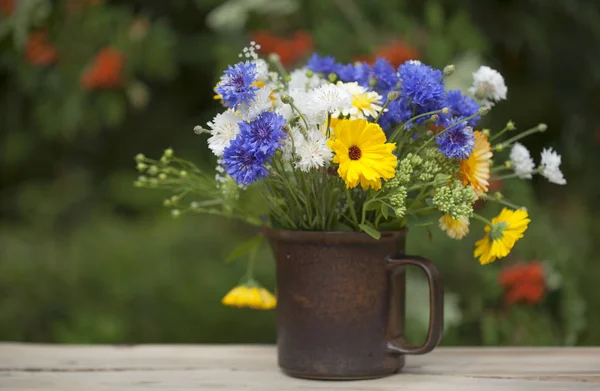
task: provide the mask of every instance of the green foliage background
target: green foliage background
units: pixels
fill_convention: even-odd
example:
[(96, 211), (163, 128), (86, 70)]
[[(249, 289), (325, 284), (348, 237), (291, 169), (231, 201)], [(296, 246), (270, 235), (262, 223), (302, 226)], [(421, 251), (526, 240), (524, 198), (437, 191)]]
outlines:
[[(0, 340), (85, 343), (196, 342), (274, 342), (274, 313), (225, 308), (218, 301), (244, 272), (244, 262), (223, 263), (231, 247), (254, 234), (248, 227), (210, 217), (194, 216), (173, 220), (161, 206), (164, 195), (132, 188), (135, 175), (132, 157), (139, 152), (158, 157), (170, 145), (181, 156), (206, 166), (215, 164), (202, 138), (194, 135), (191, 127), (209, 121), (220, 108), (212, 99), (212, 88), (226, 64), (234, 62), (253, 31), (265, 28), (283, 36), (302, 28), (315, 38), (316, 50), (348, 61), (397, 38), (419, 49), (425, 62), (440, 67), (454, 62), (460, 70), (454, 81), (459, 85), (480, 61), (500, 70), (509, 85), (509, 100), (497, 106), (484, 125), (499, 130), (510, 118), (523, 130), (543, 120), (550, 130), (528, 142), (536, 155), (547, 144), (562, 152), (568, 186), (556, 187), (542, 181), (506, 183), (506, 193), (529, 208), (533, 223), (510, 257), (483, 268), (472, 257), (472, 246), (482, 229), (474, 222), (469, 236), (459, 244), (424, 226), (409, 233), (409, 251), (434, 259), (445, 277), (448, 326), (444, 343), (450, 345), (595, 345), (600, 343), (600, 296), (595, 288), (600, 274), (599, 250), (600, 182), (596, 169), (600, 161), (600, 12), (593, 2), (566, 0), (477, 1), (459, 0), (417, 2), (354, 0), (244, 0), (107, 1), (86, 8), (74, 17), (67, 4), (85, 0), (27, 0), (10, 16), (0, 14)], [(546, 261), (560, 280), (538, 305), (505, 307), (497, 278), (503, 265), (536, 259)], [(126, 53), (126, 82), (122, 89), (90, 92), (80, 89), (79, 79), (97, 51), (108, 44)], [(28, 32), (47, 27), (50, 41), (59, 50), (58, 62), (50, 67), (33, 66), (24, 59)], [(427, 321), (426, 293), (419, 275), (410, 277), (409, 322), (411, 338), (421, 338)], [(274, 288), (273, 265), (269, 251), (262, 248), (256, 277), (268, 287)], [(141, 20), (146, 28), (142, 38), (132, 38), (131, 27)]]

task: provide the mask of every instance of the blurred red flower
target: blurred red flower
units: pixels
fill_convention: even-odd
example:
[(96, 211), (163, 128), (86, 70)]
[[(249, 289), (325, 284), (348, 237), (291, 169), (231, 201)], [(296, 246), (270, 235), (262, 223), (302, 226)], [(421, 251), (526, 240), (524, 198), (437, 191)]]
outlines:
[(48, 66), (54, 63), (57, 58), (57, 52), (54, 46), (48, 42), (48, 35), (45, 30), (41, 30), (29, 34), (26, 46), (26, 58), (28, 62), (34, 65)]
[(122, 72), (125, 60), (123, 53), (112, 47), (105, 47), (98, 52), (92, 65), (85, 71), (80, 80), (82, 87), (87, 90), (117, 88), (122, 85)]
[(15, 6), (15, 4), (14, 0), (0, 0), (0, 14), (2, 14), (8, 16), (12, 14), (14, 10)]
[(366, 62), (370, 64), (373, 64), (377, 58), (385, 58), (390, 62), (392, 66), (396, 67), (409, 60), (418, 60), (420, 56), (419, 52), (411, 46), (401, 41), (396, 41), (378, 48), (372, 56), (360, 56), (355, 58), (354, 61)]
[(539, 261), (533, 261), (527, 264), (519, 264), (505, 268), (501, 272), (499, 276), (499, 283), (505, 288), (505, 301), (509, 306), (519, 302), (525, 302), (529, 304), (536, 304), (541, 300), (546, 290), (546, 284), (543, 267)]
[(313, 38), (308, 32), (302, 31), (298, 31), (293, 34), (292, 38), (288, 39), (277, 36), (268, 31), (258, 31), (252, 34), (252, 39), (258, 43), (261, 47), (259, 51), (265, 54), (275, 53), (279, 55), (281, 63), (285, 66), (291, 66), (307, 54), (313, 49)]

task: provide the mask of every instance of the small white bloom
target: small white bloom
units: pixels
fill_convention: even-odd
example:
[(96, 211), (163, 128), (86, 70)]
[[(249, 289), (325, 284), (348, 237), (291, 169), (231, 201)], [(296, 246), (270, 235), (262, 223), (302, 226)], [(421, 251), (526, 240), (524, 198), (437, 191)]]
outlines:
[(535, 164), (532, 158), (531, 158), (529, 150), (523, 145), (517, 142), (513, 146), (510, 153), (510, 160), (512, 163), (515, 172), (519, 178), (524, 179), (532, 179), (532, 173), (535, 169)]
[(239, 106), (239, 110), (242, 115), (244, 120), (252, 120), (261, 114), (267, 111), (273, 107), (273, 100), (271, 99), (271, 95), (273, 91), (267, 84), (263, 87), (256, 91), (254, 96), (253, 101), (248, 104), (243, 104)]
[(211, 137), (208, 138), (208, 145), (211, 150), (216, 156), (220, 157), (233, 139), (239, 134), (239, 127), (238, 123), (242, 121), (242, 117), (232, 111), (228, 110), (220, 114), (216, 115), (212, 122), (208, 122), (207, 124), (211, 131)]
[(473, 85), (470, 89), (469, 92), (479, 99), (484, 106), (491, 107), (496, 103), (507, 98), (507, 88), (504, 79), (500, 73), (493, 69), (487, 66), (481, 66), (477, 71), (473, 73)]
[[(293, 99), (294, 104), (307, 121), (309, 125), (320, 125), (326, 120), (327, 116), (327, 111), (325, 111), (322, 104), (315, 99), (315, 95), (312, 93), (306, 92), (299, 90), (294, 90), (289, 92), (289, 96)], [(297, 116), (298, 115), (295, 111), (293, 115)]]
[(296, 167), (305, 172), (307, 172), (314, 168), (322, 167), (331, 161), (332, 157), (332, 151), (326, 144), (326, 140), (321, 131), (316, 129), (307, 131), (306, 138), (298, 130), (294, 135), (294, 141), (295, 149), (299, 159), (296, 163)]
[(422, 62), (418, 60), (408, 60), (407, 62), (408, 64), (417, 65), (422, 65)]
[(543, 168), (541, 174), (545, 177), (551, 182), (556, 184), (563, 185), (567, 183), (559, 167), (561, 163), (561, 156), (554, 151), (550, 148), (544, 148), (541, 154), (541, 164), (540, 164)]
[(319, 87), (323, 82), (315, 73), (309, 78), (307, 75), (307, 70), (308, 69), (304, 68), (294, 70), (290, 74), (290, 80), (288, 86), (290, 90), (298, 90), (307, 91), (307, 90)]
[(263, 59), (257, 59), (253, 61), (256, 66), (256, 77), (257, 81), (260, 81), (265, 83), (269, 81), (269, 68), (267, 62)]
[(352, 95), (343, 87), (332, 84), (326, 84), (309, 92), (320, 110), (326, 113), (332, 113), (339, 111), (348, 110), (352, 108)]

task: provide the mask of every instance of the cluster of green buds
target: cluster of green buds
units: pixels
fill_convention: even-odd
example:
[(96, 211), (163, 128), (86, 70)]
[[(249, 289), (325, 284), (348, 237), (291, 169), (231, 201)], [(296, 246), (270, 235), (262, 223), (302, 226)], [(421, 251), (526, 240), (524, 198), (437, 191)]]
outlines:
[(407, 190), (405, 186), (400, 186), (395, 189), (393, 194), (389, 198), (390, 203), (392, 206), (395, 214), (398, 218), (402, 218), (406, 214), (407, 208), (406, 206)]
[(142, 154), (136, 155), (135, 160), (137, 169), (141, 174), (133, 184), (137, 187), (157, 187), (168, 184), (175, 184), (179, 181), (186, 179), (189, 174), (187, 170), (178, 168), (171, 166), (174, 157), (172, 148), (168, 148), (164, 152), (162, 156), (158, 161), (148, 158)]
[(477, 197), (471, 186), (464, 186), (460, 181), (456, 180), (448, 186), (439, 187), (435, 192), (432, 202), (435, 207), (442, 212), (450, 214), (454, 219), (458, 220), (465, 217), (471, 217), (473, 214), (473, 205), (477, 198)]

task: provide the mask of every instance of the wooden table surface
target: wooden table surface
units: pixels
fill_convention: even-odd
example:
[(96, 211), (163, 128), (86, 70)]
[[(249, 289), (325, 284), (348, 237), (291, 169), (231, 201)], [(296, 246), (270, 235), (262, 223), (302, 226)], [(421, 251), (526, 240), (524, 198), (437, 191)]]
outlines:
[(292, 379), (280, 373), (276, 364), (276, 348), (271, 346), (229, 345), (139, 345), (135, 346), (43, 345), (0, 343), (0, 390), (59, 390), (63, 391), (130, 390), (256, 390), (260, 391), (311, 390), (363, 390), (472, 391), (503, 390), (509, 391), (558, 390), (600, 390), (600, 348), (439, 348), (429, 355), (408, 357), (406, 367), (402, 373), (382, 379), (344, 382)]

